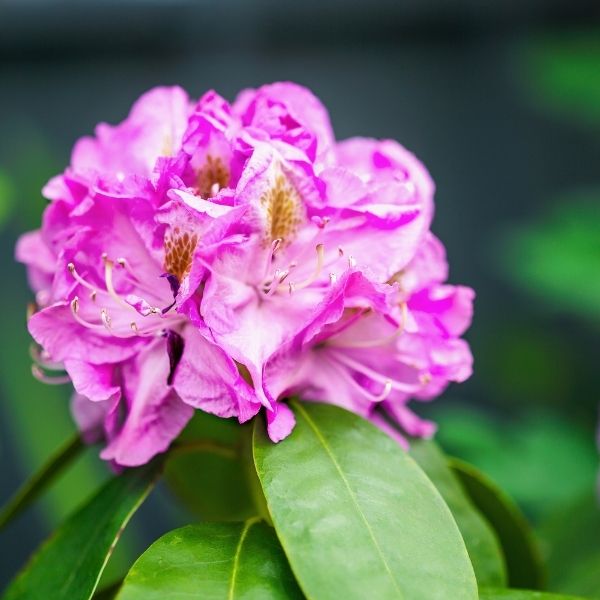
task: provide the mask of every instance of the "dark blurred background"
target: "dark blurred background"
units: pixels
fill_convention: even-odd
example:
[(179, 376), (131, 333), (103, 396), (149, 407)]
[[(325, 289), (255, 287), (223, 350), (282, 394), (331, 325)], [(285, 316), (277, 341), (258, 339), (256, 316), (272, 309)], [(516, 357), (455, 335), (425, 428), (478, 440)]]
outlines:
[[(31, 378), (25, 312), (30, 297), (23, 268), (12, 261), (15, 241), (20, 232), (37, 227), (45, 203), (39, 191), (47, 179), (64, 168), (76, 138), (91, 133), (97, 121), (122, 121), (134, 100), (145, 90), (159, 84), (182, 84), (195, 98), (211, 87), (232, 100), (239, 89), (286, 78), (309, 86), (328, 106), (338, 139), (356, 135), (395, 138), (420, 156), (437, 182), (437, 212), (434, 229), (448, 247), (452, 282), (469, 284), (477, 290), (476, 317), (468, 336), (475, 358), (475, 374), (468, 383), (452, 387), (434, 404), (416, 408), (440, 422), (439, 439), (446, 449), (480, 466), (515, 498), (536, 526), (543, 545), (555, 535), (561, 513), (590, 515), (579, 535), (590, 537), (591, 563), (600, 574), (600, 522), (594, 497), (597, 472), (598, 372), (600, 309), (600, 6), (597, 0), (516, 0), (492, 3), (475, 0), (307, 0), (291, 3), (273, 0), (117, 1), (0, 0), (0, 263), (4, 286), (0, 319), (0, 503), (74, 431), (68, 411), (68, 388), (43, 386)], [(0, 536), (0, 590), (41, 538), (109, 475), (92, 449), (37, 507), (24, 515)], [(138, 514), (111, 564), (115, 574), (160, 534), (184, 518), (161, 489)], [(562, 565), (549, 579), (552, 588), (578, 592), (577, 564), (570, 569), (563, 557), (549, 556)]]

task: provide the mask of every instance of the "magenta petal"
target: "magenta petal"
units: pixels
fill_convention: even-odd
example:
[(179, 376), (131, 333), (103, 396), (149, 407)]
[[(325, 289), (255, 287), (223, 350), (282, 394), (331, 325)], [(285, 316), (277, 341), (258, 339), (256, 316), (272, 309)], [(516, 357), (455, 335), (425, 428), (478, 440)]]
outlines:
[(284, 439), (290, 434), (294, 427), (296, 422), (294, 414), (286, 404), (280, 403), (274, 403), (272, 410), (266, 410), (267, 416), (267, 428), (268, 434), (271, 440), (276, 443)]
[(75, 389), (77, 393), (93, 401), (103, 401), (115, 396), (120, 397), (121, 390), (119, 386), (113, 384), (115, 365), (109, 364), (94, 365), (84, 361), (71, 359), (65, 360), (65, 368), (71, 378)]
[(132, 338), (124, 339), (93, 331), (82, 326), (76, 322), (67, 303), (57, 303), (34, 314), (28, 321), (28, 328), (33, 337), (50, 355), (52, 361), (61, 362), (71, 359), (82, 361), (88, 361), (92, 364), (114, 363), (125, 360), (133, 356), (144, 346), (148, 343), (148, 338)]
[(144, 464), (157, 454), (165, 451), (173, 440), (181, 431), (193, 414), (193, 409), (182, 401), (167, 383), (170, 366), (164, 339), (159, 339), (123, 367), (123, 376), (129, 409), (122, 428), (101, 454), (102, 459), (111, 460), (122, 466), (136, 466)]

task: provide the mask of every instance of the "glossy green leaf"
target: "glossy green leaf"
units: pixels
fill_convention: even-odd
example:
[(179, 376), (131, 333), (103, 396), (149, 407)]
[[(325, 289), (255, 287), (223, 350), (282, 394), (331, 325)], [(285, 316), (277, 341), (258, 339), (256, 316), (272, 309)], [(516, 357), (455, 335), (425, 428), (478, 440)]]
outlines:
[(108, 482), (93, 498), (71, 517), (43, 544), (9, 587), (3, 600), (88, 600), (92, 597), (111, 553), (128, 521), (152, 488), (158, 472), (158, 463), (146, 467), (128, 471)]
[(303, 404), (293, 401), (292, 405), (296, 416), (296, 427), (289, 437), (275, 445), (269, 440), (262, 419), (255, 420), (254, 443), (254, 460), (273, 522), (295, 575), (307, 596), (316, 600), (380, 598), (429, 599), (477, 599), (477, 585), (463, 540), (447, 506), (433, 485), (420, 468), (392, 439), (368, 422), (338, 407), (313, 403)]
[(450, 508), (463, 537), (472, 563), (479, 586), (506, 586), (506, 568), (502, 550), (495, 532), (486, 520), (477, 509), (448, 464), (447, 459), (436, 444), (429, 440), (412, 440), (410, 450), (411, 455), (421, 467), (434, 484)]
[(117, 600), (187, 600), (191, 598), (206, 599), (284, 600), (302, 597), (273, 529), (256, 518), (241, 523), (205, 523), (185, 527), (169, 532), (154, 543), (135, 563), (126, 578)]
[(59, 449), (33, 477), (23, 485), (9, 501), (0, 513), (0, 530), (30, 505), (40, 495), (45, 491), (64, 470), (68, 466), (79, 456), (84, 446), (78, 434), (77, 434)]
[(480, 600), (582, 600), (576, 597), (543, 592), (513, 589), (482, 589), (479, 596)]
[(177, 444), (170, 453), (165, 469), (165, 480), (172, 493), (192, 512), (204, 520), (243, 520), (255, 514), (250, 491), (242, 462), (240, 451), (242, 429), (236, 420), (224, 419), (197, 410), (195, 415), (179, 438)]
[(474, 503), (495, 530), (503, 549), (507, 567), (509, 584), (514, 587), (538, 589), (544, 586), (545, 577), (538, 547), (530, 527), (525, 518), (515, 503), (489, 479), (472, 466), (457, 459), (450, 459), (450, 465)]

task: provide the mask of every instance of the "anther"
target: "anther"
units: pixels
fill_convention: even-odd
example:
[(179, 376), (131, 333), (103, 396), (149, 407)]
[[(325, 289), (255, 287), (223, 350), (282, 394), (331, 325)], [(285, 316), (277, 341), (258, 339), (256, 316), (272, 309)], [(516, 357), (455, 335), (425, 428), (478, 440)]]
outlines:
[(103, 324), (106, 329), (110, 331), (111, 330), (112, 322), (110, 315), (108, 313), (106, 308), (102, 308), (104, 309), (101, 309), (101, 319)]

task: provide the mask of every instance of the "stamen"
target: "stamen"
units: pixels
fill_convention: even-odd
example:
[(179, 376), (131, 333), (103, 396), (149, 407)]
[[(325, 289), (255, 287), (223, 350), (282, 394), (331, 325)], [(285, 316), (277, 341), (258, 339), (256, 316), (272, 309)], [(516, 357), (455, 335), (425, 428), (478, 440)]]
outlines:
[(351, 358), (345, 353), (335, 351), (335, 357), (339, 362), (374, 381), (381, 383), (384, 385), (389, 381), (393, 389), (407, 393), (415, 392), (420, 386), (408, 384), (386, 377), (363, 364)]
[(348, 264), (351, 269), (355, 268), (357, 264), (356, 260), (351, 254), (348, 258)]
[(354, 389), (368, 400), (377, 403), (387, 399), (393, 388), (391, 380), (387, 380), (381, 393), (377, 395), (370, 392), (358, 383), (350, 374), (346, 369), (339, 365), (334, 363), (330, 363), (333, 367), (343, 379), (349, 383)]
[(110, 331), (112, 327), (112, 320), (109, 314), (108, 313), (106, 308), (102, 308), (104, 309), (101, 309), (101, 319), (103, 324), (106, 329)]
[(114, 288), (113, 280), (112, 275), (114, 264), (111, 260), (109, 260), (105, 252), (103, 253), (102, 257), (105, 267), (105, 282), (107, 290), (109, 294), (117, 303), (129, 308), (132, 308), (122, 297), (118, 295)]
[(316, 246), (317, 262), (315, 270), (312, 276), (305, 280), (301, 282), (293, 284), (295, 290), (290, 290), (290, 294), (293, 291), (303, 289), (309, 286), (317, 280), (320, 276), (323, 267), (324, 257), (324, 245), (321, 243)]
[(272, 241), (270, 248), (270, 252), (267, 253), (263, 275), (263, 279), (267, 279), (273, 261), (277, 252), (281, 246), (283, 241), (281, 238), (277, 238)]
[(34, 364), (31, 367), (32, 375), (39, 381), (46, 384), (55, 385), (61, 385), (65, 384), (70, 383), (71, 379), (68, 375), (51, 377), (45, 374), (41, 368), (38, 365)]
[(370, 348), (384, 346), (392, 342), (404, 332), (407, 318), (407, 309), (406, 302), (401, 303), (401, 321), (399, 325), (393, 333), (387, 336), (370, 340), (344, 341), (336, 341), (334, 337), (327, 341), (327, 345), (330, 346), (342, 348)]
[(335, 285), (337, 281), (337, 276), (335, 273), (331, 273), (329, 274), (330, 284), (331, 286)]
[(121, 268), (125, 270), (130, 277), (127, 277), (127, 281), (134, 285), (138, 289), (152, 296), (156, 294), (156, 290), (154, 290), (147, 286), (139, 279), (134, 271), (129, 264), (127, 260), (123, 257), (120, 257), (115, 260), (116, 265)]
[(377, 396), (374, 397), (373, 401), (376, 402), (380, 402), (386, 399), (390, 394), (393, 388), (392, 389), (392, 384), (391, 380), (387, 380), (385, 383), (384, 388), (381, 393)]
[(95, 294), (97, 289), (80, 276), (75, 267), (74, 263), (70, 262), (67, 266), (69, 271), (75, 280), (81, 285), (85, 287)]
[(104, 325), (91, 323), (87, 321), (80, 317), (78, 313), (79, 309), (79, 299), (76, 295), (70, 303), (71, 311), (76, 321), (86, 328), (96, 330), (104, 330)]
[(34, 362), (40, 367), (46, 370), (53, 371), (64, 371), (63, 365), (59, 363), (52, 362), (47, 352), (39, 348), (36, 344), (32, 343), (29, 348), (29, 352), (30, 356)]

